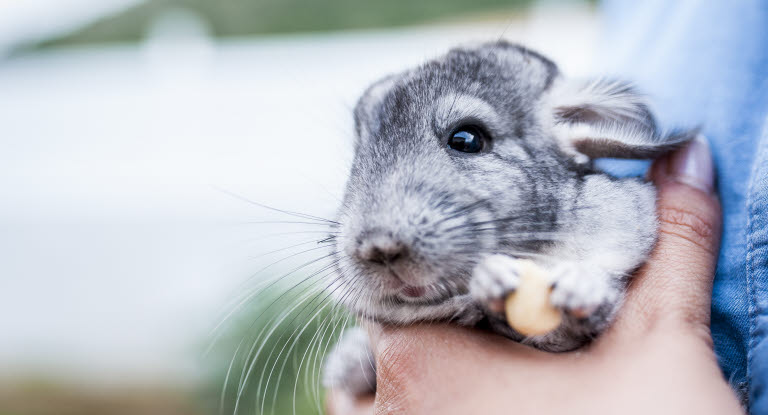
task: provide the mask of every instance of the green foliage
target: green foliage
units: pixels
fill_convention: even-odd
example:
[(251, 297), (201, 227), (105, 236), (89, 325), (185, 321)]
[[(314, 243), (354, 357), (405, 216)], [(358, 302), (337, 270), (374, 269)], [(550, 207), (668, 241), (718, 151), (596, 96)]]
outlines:
[(532, 0), (411, 0), (389, 0), (385, 1), (369, 0), (151, 0), (110, 17), (105, 18), (71, 34), (45, 42), (42, 46), (53, 46), (82, 43), (137, 41), (142, 38), (153, 17), (166, 10), (178, 8), (196, 12), (207, 20), (215, 36), (240, 36), (258, 34), (336, 30), (399, 26), (450, 18), (455, 19), (465, 14), (514, 9), (529, 4)]

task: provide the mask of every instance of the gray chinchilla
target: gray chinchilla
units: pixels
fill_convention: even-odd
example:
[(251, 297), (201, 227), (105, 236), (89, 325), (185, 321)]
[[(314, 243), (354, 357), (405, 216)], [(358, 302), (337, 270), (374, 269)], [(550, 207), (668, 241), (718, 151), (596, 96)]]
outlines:
[[(554, 62), (524, 47), (502, 41), (456, 49), (417, 68), (384, 78), (368, 88), (355, 108), (355, 154), (333, 241), (337, 272), (330, 288), (334, 297), (361, 318), (394, 324), (407, 324), (419, 321), (451, 320), (466, 325), (483, 325), (510, 338), (547, 351), (568, 351), (583, 345), (607, 327), (621, 303), (628, 278), (645, 261), (656, 240), (655, 187), (639, 178), (614, 178), (592, 166), (594, 157), (652, 158), (681, 145), (695, 133), (661, 135), (643, 99), (628, 83), (608, 80), (574, 81), (563, 78)], [(518, 260), (531, 259), (546, 269), (554, 283), (550, 301), (563, 310), (564, 320), (556, 330), (543, 336), (525, 337), (508, 327), (497, 301), (516, 288)], [(324, 385), (361, 393), (375, 388), (375, 373), (364, 332), (354, 328), (347, 332), (326, 361)]]

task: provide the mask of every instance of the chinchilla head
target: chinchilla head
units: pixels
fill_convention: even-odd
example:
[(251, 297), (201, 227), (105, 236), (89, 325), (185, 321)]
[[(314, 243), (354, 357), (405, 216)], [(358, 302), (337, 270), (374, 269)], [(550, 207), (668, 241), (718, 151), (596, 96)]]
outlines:
[(353, 311), (371, 317), (404, 323), (425, 316), (395, 311), (420, 306), (420, 310), (434, 308), (436, 318), (446, 318), (442, 303), (466, 293), (472, 268), (483, 255), (491, 253), (531, 254), (567, 236), (571, 214), (583, 175), (596, 173), (589, 162), (592, 157), (651, 157), (678, 143), (658, 136), (654, 121), (640, 96), (624, 83), (608, 81), (577, 82), (564, 79), (553, 62), (535, 52), (510, 43), (498, 42), (467, 48), (458, 48), (417, 68), (387, 77), (369, 87), (355, 108), (356, 137), (355, 154), (339, 217), (340, 231), (334, 240), (338, 272), (331, 290)]

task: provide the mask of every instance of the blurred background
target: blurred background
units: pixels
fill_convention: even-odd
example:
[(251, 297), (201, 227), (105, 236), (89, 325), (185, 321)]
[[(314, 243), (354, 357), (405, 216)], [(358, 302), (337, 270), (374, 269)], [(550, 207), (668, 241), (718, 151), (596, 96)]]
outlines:
[[(332, 218), (340, 197), (351, 152), (352, 129), (351, 110), (359, 94), (372, 81), (441, 54), (453, 45), (503, 38), (524, 43), (554, 58), (569, 76), (590, 74), (598, 24), (593, 1), (474, 0), (369, 1), (349, 0), (0, 0), (0, 415), (37, 414), (118, 414), (315, 413), (323, 406), (316, 380), (323, 355), (344, 324), (353, 324), (344, 313), (329, 306), (315, 281), (327, 274), (327, 261), (321, 256), (326, 230), (320, 218)], [(303, 213), (296, 217), (261, 205)]]

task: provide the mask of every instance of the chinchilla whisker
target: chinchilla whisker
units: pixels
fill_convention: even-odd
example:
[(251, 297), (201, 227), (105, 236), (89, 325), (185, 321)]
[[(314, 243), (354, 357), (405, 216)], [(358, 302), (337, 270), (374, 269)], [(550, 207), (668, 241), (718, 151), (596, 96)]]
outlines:
[[(337, 317), (338, 312), (335, 308), (325, 323), (321, 335), (318, 337), (311, 354), (307, 357), (307, 367), (303, 380), (305, 393), (314, 404), (316, 409), (320, 414), (320, 397), (315, 385), (318, 384), (314, 381), (318, 375), (318, 363), (325, 355), (322, 351), (327, 338), (329, 341), (334, 335), (336, 331), (327, 331), (335, 325), (333, 323)], [(296, 413), (294, 401), (294, 407), (293, 412)]]
[(317, 406), (318, 400), (314, 393), (311, 376), (314, 376), (315, 366), (316, 361), (315, 357), (319, 352), (325, 337), (329, 335), (328, 330), (334, 317), (335, 312), (332, 307), (331, 311), (324, 317), (317, 330), (310, 341), (309, 346), (302, 356), (298, 368), (292, 395), (293, 399), (292, 406), (292, 413), (296, 414), (296, 400), (299, 394), (299, 382), (301, 377), (303, 394), (312, 402)]
[[(506, 232), (504, 233), (510, 237), (514, 237), (516, 240), (523, 241), (528, 241), (540, 239), (541, 240), (563, 240), (566, 238), (555, 238), (565, 234), (558, 232), (545, 232), (547, 231), (540, 232), (532, 231), (530, 232)], [(495, 228), (478, 228), (470, 231), (477, 233), (489, 231), (499, 231)]]
[[(206, 350), (206, 354), (213, 348), (221, 336), (220, 328), (238, 311), (249, 301), (257, 295), (270, 287), (282, 278), (279, 278), (272, 282), (269, 286), (249, 294), (227, 313), (223, 319), (215, 326), (211, 333), (212, 340), (209, 346)], [(323, 272), (333, 268), (339, 261), (335, 260), (329, 264), (322, 267), (297, 283), (287, 290), (286, 290), (269, 304), (254, 320), (251, 326), (276, 303), (289, 293), (303, 284), (308, 281), (319, 275)], [(318, 279), (310, 284), (310, 288), (322, 281), (322, 277)], [(310, 265), (315, 260), (304, 265)], [(297, 268), (295, 271), (301, 268)]]
[[(258, 390), (267, 390), (270, 384), (271, 378), (278, 361), (288, 343), (295, 335), (299, 328), (297, 327), (283, 345), (272, 366), (266, 380), (266, 384), (264, 384), (264, 389), (262, 389), (266, 367), (263, 368), (259, 379)], [(326, 301), (332, 294), (332, 292), (328, 292), (324, 298), (316, 304), (314, 308), (309, 312), (310, 314), (314, 313), (312, 320), (317, 316), (319, 312), (317, 309), (322, 305), (321, 311), (330, 304)], [(272, 356), (277, 347), (278, 342), (283, 338), (284, 334), (278, 338), (269, 355), (266, 361), (271, 361)], [(295, 321), (307, 307), (305, 306), (292, 320), (289, 325)], [(264, 413), (264, 407), (266, 400), (262, 398), (261, 407), (261, 413)], [(295, 345), (298, 338), (297, 336), (288, 352), (289, 354)], [(305, 331), (309, 324), (306, 324), (301, 330), (299, 335)], [(307, 305), (311, 306), (314, 300)], [(272, 403), (274, 406), (274, 398)], [(279, 379), (276, 383), (279, 384)]]
[(446, 221), (467, 213), (477, 207), (487, 203), (486, 199), (482, 199), (453, 211), (450, 215), (442, 218), (434, 224), (438, 225)]
[[(274, 300), (270, 304), (267, 309), (295, 289), (301, 286), (301, 284), (314, 279), (307, 288), (308, 289), (313, 288), (323, 282), (325, 277), (330, 274), (332, 274), (337, 270), (333, 269), (339, 264), (339, 259), (334, 259), (334, 260), (311, 273), (288, 289), (284, 291)], [(323, 274), (324, 272), (331, 270), (327, 274)], [(334, 280), (338, 280), (339, 276), (338, 277)], [(321, 278), (315, 278), (319, 276)]]
[(524, 241), (539, 238), (561, 241), (569, 240), (568, 234), (566, 232), (554, 231), (537, 231), (508, 231), (503, 233), (509, 238), (513, 238), (517, 240)]
[(445, 204), (449, 202), (450, 195), (444, 194), (436, 198), (437, 200), (432, 201), (431, 204), (435, 204), (434, 205), (436, 209), (442, 208)]
[(510, 222), (519, 219), (520, 215), (513, 216), (502, 218), (496, 219), (477, 222), (471, 222), (462, 224), (448, 228), (443, 231), (448, 232), (457, 230), (462, 229), (484, 225), (486, 224)]
[[(333, 306), (328, 315), (324, 318), (319, 327), (316, 334), (310, 342), (308, 353), (305, 352), (301, 359), (297, 373), (301, 374), (301, 369), (306, 361), (306, 366), (303, 373), (302, 380), (304, 393), (316, 406), (318, 397), (314, 395), (314, 391), (312, 379), (315, 374), (317, 357), (319, 354), (325, 338), (330, 334), (328, 332), (335, 317), (336, 311)], [(292, 408), (295, 415), (296, 400), (298, 393), (298, 388), (299, 376), (297, 376), (294, 386)]]
[(318, 240), (317, 243), (319, 244), (328, 243), (336, 241), (338, 239), (336, 235), (331, 235), (326, 238), (321, 240)]
[[(508, 248), (504, 248), (503, 250), (481, 253), (484, 254), (503, 254), (515, 257), (520, 257), (524, 256), (526, 257), (533, 256), (545, 258), (550, 256), (534, 252), (512, 250)], [(465, 250), (452, 250), (451, 252), (454, 254), (471, 255), (476, 255), (480, 253), (475, 249), (467, 249)]]
[[(286, 318), (296, 309), (309, 299), (314, 297), (314, 293), (307, 293), (301, 297), (293, 307), (284, 311), (279, 315), (270, 320), (259, 333), (253, 343), (245, 359), (245, 364), (241, 372), (237, 387), (237, 392), (234, 405), (233, 414), (237, 414), (241, 398), (247, 382), (247, 374), (252, 370), (248, 367), (255, 365), (259, 354), (261, 350), (274, 332), (280, 325), (282, 321)], [(255, 355), (253, 353), (262, 335), (266, 331), (268, 327), (271, 327), (261, 343)], [(237, 348), (238, 352), (246, 338), (243, 338)], [(275, 324), (271, 324), (275, 319), (279, 319)]]
[[(555, 220), (532, 222), (519, 220), (524, 216), (521, 214), (479, 222), (472, 222), (459, 225), (445, 230), (450, 231), (467, 227), (493, 223), (513, 222), (513, 224), (521, 226), (537, 224), (546, 225), (551, 225), (564, 224), (569, 223)], [(588, 206), (576, 206), (565, 210), (562, 212), (568, 212), (591, 208)], [(462, 211), (457, 214), (444, 218), (437, 222), (437, 224), (453, 218), (466, 211)], [(476, 206), (485, 200), (474, 203), (470, 206)], [(538, 206), (529, 206), (529, 208), (535, 208)], [(546, 205), (541, 205), (540, 207), (548, 206)]]
[(503, 228), (489, 228), (505, 231), (513, 230), (516, 228), (522, 228), (540, 225), (556, 226), (569, 224), (568, 222), (552, 221), (541, 222), (519, 221), (514, 221), (511, 219), (505, 218), (503, 219), (498, 219), (479, 222), (466, 223), (445, 229), (444, 232), (453, 232), (461, 230), (470, 229), (489, 224), (498, 223), (502, 224)]
[(551, 256), (547, 255), (533, 252), (522, 251), (510, 250), (503, 250), (505, 251), (499, 253), (507, 254), (516, 257), (528, 258), (531, 257), (545, 258), (549, 258)]
[[(317, 246), (301, 251), (293, 253), (290, 255), (275, 261), (253, 273), (252, 272), (252, 277), (256, 276), (260, 273), (273, 266), (279, 263), (290, 259), (296, 256), (309, 252), (311, 252), (327, 248), (327, 245), (323, 245), (321, 246)], [(253, 260), (258, 259), (264, 256), (263, 254), (256, 256), (250, 257), (247, 259)], [(318, 242), (317, 240), (313, 242)]]
[(315, 222), (303, 221), (245, 221), (241, 222), (237, 222), (236, 225), (272, 225), (276, 224), (293, 225), (302, 225), (323, 226), (333, 228), (338, 228), (339, 225), (332, 223)]
[[(298, 368), (296, 371), (297, 375), (294, 384), (292, 398), (293, 396), (292, 406), (294, 415), (296, 412), (296, 399), (298, 392), (298, 386), (303, 367), (304, 369), (303, 383), (305, 392), (310, 390), (309, 382), (310, 368), (314, 363), (313, 356), (318, 352), (323, 340), (326, 336), (330, 323), (334, 319), (336, 305), (332, 303), (332, 310), (324, 317), (315, 333), (310, 340), (309, 345), (302, 355)], [(307, 363), (306, 369), (304, 367), (305, 360)], [(311, 397), (314, 401), (315, 397)], [(311, 370), (314, 370), (313, 365)]]
[[(260, 284), (250, 289), (244, 289), (244, 293), (240, 295), (241, 300), (237, 304), (236, 308), (238, 308), (248, 301), (261, 293), (266, 291), (271, 288), (276, 284), (280, 282), (304, 268), (329, 258), (338, 253), (333, 252), (333, 253), (311, 260), (277, 277), (265, 280)], [(340, 258), (331, 260), (330, 262), (322, 266), (319, 271), (311, 272), (308, 277), (305, 278), (295, 285), (298, 285), (318, 275), (318, 273), (333, 267), (338, 264)], [(228, 313), (232, 314), (233, 310)]]
[(301, 218), (306, 219), (330, 223), (340, 225), (340, 223), (335, 221), (320, 217), (312, 215), (271, 207), (258, 202), (254, 201), (243, 196), (217, 186), (214, 186), (215, 189), (230, 196), (253, 205), (269, 210)]
[(226, 393), (229, 385), (230, 375), (231, 377), (233, 367), (240, 350), (243, 344), (241, 341), (237, 346), (234, 352), (227, 369), (223, 383), (222, 388), (220, 395), (219, 409), (218, 414), (222, 415), (223, 413), (224, 404), (226, 399)]
[[(284, 312), (280, 315), (274, 317), (264, 326), (256, 337), (247, 357), (245, 358), (246, 366), (253, 353), (253, 350), (260, 339), (269, 326), (273, 329), (264, 337), (262, 345), (268, 341), (273, 331), (278, 328), (284, 319), (294, 310), (308, 299), (313, 297), (316, 294), (306, 292), (298, 296), (299, 300), (294, 308)], [(239, 397), (242, 393), (243, 383), (243, 373), (241, 373), (238, 385), (238, 397), (236, 403), (236, 407), (239, 402)], [(239, 354), (246, 339), (244, 337), (238, 344), (234, 354), (233, 359)], [(229, 379), (231, 376), (231, 370), (228, 370), (225, 383), (225, 389), (229, 383)], [(254, 362), (258, 356), (258, 352), (257, 355), (253, 356)], [(281, 320), (273, 324), (272, 323), (277, 319)]]
[(323, 231), (317, 230), (315, 231), (298, 231), (284, 232), (266, 233), (261, 235), (257, 238), (251, 238), (247, 241), (262, 241), (265, 239), (274, 237), (278, 236), (295, 235), (310, 235), (320, 233), (318, 234), (331, 235), (337, 235), (342, 232), (336, 231)]
[[(259, 386), (257, 390), (259, 394), (259, 397), (257, 397), (257, 406), (260, 398), (263, 401), (266, 397), (265, 393), (266, 389), (261, 390), (261, 384), (263, 381), (263, 375), (260, 381)], [(301, 309), (297, 314), (297, 316), (302, 315), (302, 312), (308, 307), (306, 306), (312, 303), (310, 302)], [(282, 325), (282, 320), (277, 322), (276, 326)], [(247, 372), (248, 374), (252, 371), (253, 367), (250, 367)], [(318, 297), (314, 297), (312, 301), (313, 302)], [(264, 344), (266, 343), (267, 338), (266, 337)], [(266, 360), (269, 362), (269, 359)], [(262, 347), (264, 346), (259, 346)], [(274, 347), (273, 350), (274, 352)], [(271, 358), (271, 353), (270, 356)]]
[[(313, 390), (313, 395), (317, 405), (318, 413), (322, 413), (320, 407), (321, 371), (323, 360), (328, 353), (328, 348), (330, 347), (332, 339), (337, 335), (338, 323), (343, 316), (345, 322), (351, 318), (351, 314), (345, 309), (341, 303), (337, 303), (334, 314), (331, 333), (326, 337), (324, 346), (322, 346), (322, 352), (316, 353), (312, 376), (315, 382)], [(338, 332), (338, 336), (341, 336), (342, 332)]]
[(272, 254), (284, 251), (301, 246), (311, 244), (325, 243), (326, 239), (320, 240), (315, 239), (295, 244), (285, 247), (262, 253), (254, 257), (250, 257), (250, 259), (259, 259)]
[[(236, 298), (225, 306), (225, 309), (231, 307), (236, 300), (237, 302), (233, 309), (228, 312), (224, 320), (233, 314), (248, 301), (260, 293), (272, 287), (279, 282), (298, 271), (306, 267), (338, 254), (337, 252), (332, 252), (332, 253), (313, 259), (275, 278), (266, 280), (252, 289), (246, 289), (245, 285), (253, 278), (258, 274), (256, 274), (248, 278), (248, 280), (240, 285), (240, 289), (244, 290), (240, 300)], [(258, 272), (260, 272), (273, 265), (288, 258), (283, 258), (282, 260), (272, 263)], [(302, 251), (304, 253), (320, 248), (314, 248), (310, 250)], [(214, 329), (214, 331), (222, 325), (223, 321)], [(291, 255), (289, 258), (295, 256), (296, 255)]]
[(329, 346), (331, 345), (331, 341), (334, 337), (339, 327), (340, 316), (344, 316), (344, 321), (341, 332), (339, 330), (339, 335), (343, 332), (343, 328), (348, 320), (350, 319), (351, 315), (343, 306), (341, 302), (336, 302), (333, 313), (333, 323), (330, 335), (324, 337), (324, 347), (322, 338), (321, 341), (322, 353), (319, 346), (315, 356), (311, 376), (314, 380), (314, 387), (312, 388), (313, 398), (316, 404), (317, 413), (322, 413), (320, 406), (320, 391), (321, 387), (320, 382), (320, 369), (322, 364), (322, 360), (327, 355)]
[[(323, 301), (318, 305), (320, 306), (302, 327), (300, 331), (297, 332), (298, 328), (291, 334), (283, 345), (275, 359), (266, 382), (266, 386), (268, 389), (272, 377), (283, 353), (288, 357), (298, 342), (302, 335), (326, 307), (327, 307), (331, 304), (327, 301)], [(271, 407), (274, 408), (278, 390), (288, 359), (286, 357), (282, 362), (278, 371), (271, 403)], [(263, 410), (264, 401), (262, 401), (262, 414)], [(287, 345), (290, 341), (290, 346)]]
[[(250, 275), (243, 284), (249, 283), (263, 272), (277, 264), (288, 260), (300, 255), (328, 248), (328, 247), (324, 245), (322, 246), (318, 246), (297, 252), (268, 264)], [(304, 263), (279, 277), (264, 282), (264, 284), (271, 281), (269, 285), (265, 288), (270, 288), (275, 283), (290, 275), (306, 266), (310, 265), (320, 260), (328, 258), (340, 253), (336, 251), (334, 251)]]
[[(293, 396), (293, 413), (296, 414), (295, 400), (299, 378), (298, 377), (294, 383)], [(328, 316), (323, 320), (323, 326), (325, 323), (328, 319), (333, 317), (338, 306), (338, 303), (332, 303), (332, 309)], [(303, 354), (297, 373), (300, 374), (308, 351), (312, 349), (312, 347), (307, 351)], [(314, 345), (315, 339), (319, 338), (318, 335), (321, 331), (319, 330), (313, 337), (310, 343)], [(325, 330), (322, 330), (322, 334), (321, 336), (325, 336)], [(279, 379), (275, 382), (279, 384)], [(346, 317), (349, 318), (349, 315)], [(282, 374), (282, 367), (281, 372)]]
[[(306, 293), (299, 301), (299, 302), (288, 310), (284, 312), (278, 317), (272, 318), (257, 337), (250, 349), (246, 362), (252, 362), (244, 366), (240, 377), (239, 392), (241, 396), (249, 377), (253, 370), (258, 358), (261, 354), (261, 352), (274, 333), (283, 323), (289, 316), (301, 306), (301, 308), (291, 321), (291, 323), (297, 319), (302, 313), (316, 301), (322, 291), (319, 291)], [(257, 391), (262, 392), (263, 372), (259, 380)], [(259, 344), (262, 334), (267, 327), (272, 327), (269, 331), (263, 338)], [(267, 357), (267, 362), (271, 357), (272, 353)], [(277, 341), (283, 338), (283, 333)], [(273, 352), (277, 344), (272, 349)]]
[[(306, 359), (307, 363), (307, 367), (304, 374), (304, 384), (305, 392), (314, 404), (317, 413), (323, 413), (320, 406), (321, 402), (319, 388), (319, 377), (317, 373), (319, 360), (325, 356), (328, 344), (335, 334), (339, 323), (337, 316), (338, 307), (332, 304), (332, 310), (322, 323), (322, 332), (314, 337), (312, 346), (309, 357)], [(292, 407), (292, 414), (296, 415), (296, 400), (299, 377), (297, 377), (294, 383)], [(300, 363), (298, 373), (300, 374), (306, 355), (306, 351)], [(328, 329), (332, 329), (330, 334), (327, 334)], [(317, 379), (313, 383), (311, 379)], [(273, 395), (273, 401), (277, 398)]]
[(520, 220), (523, 215), (516, 215), (507, 217), (477, 222), (473, 222), (465, 223), (445, 230), (447, 231), (464, 228), (465, 227), (477, 226), (486, 224), (511, 222), (511, 225), (522, 226), (526, 226), (535, 224), (548, 225), (552, 225), (565, 224), (568, 222), (554, 220), (542, 221), (530, 221)]
[(341, 239), (344, 238), (339, 234), (342, 233), (338, 231), (318, 230), (306, 230), (302, 231), (281, 232), (273, 233), (260, 234), (258, 238), (248, 238), (243, 242), (262, 242), (270, 238), (280, 237), (292, 235), (313, 235), (317, 234), (326, 235), (335, 235)]
[[(341, 337), (348, 320), (351, 318), (351, 314), (339, 307), (334, 320), (332, 327), (331, 335), (327, 338), (321, 354), (316, 357), (315, 369), (313, 371), (313, 377), (315, 380), (314, 395), (316, 398), (319, 410), (321, 391), (321, 371), (323, 360), (328, 354), (332, 344), (331, 339), (335, 336)], [(322, 411), (317, 412), (321, 413)]]

